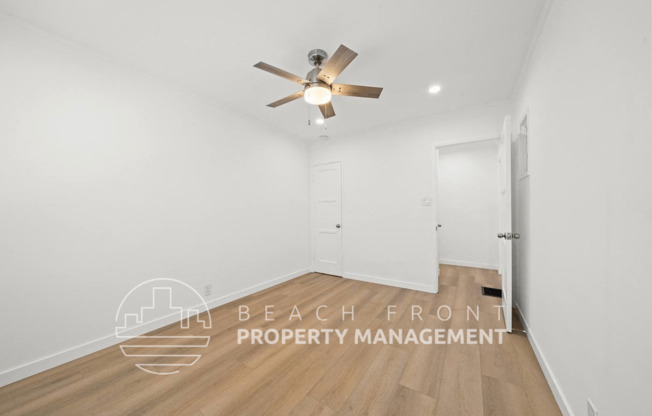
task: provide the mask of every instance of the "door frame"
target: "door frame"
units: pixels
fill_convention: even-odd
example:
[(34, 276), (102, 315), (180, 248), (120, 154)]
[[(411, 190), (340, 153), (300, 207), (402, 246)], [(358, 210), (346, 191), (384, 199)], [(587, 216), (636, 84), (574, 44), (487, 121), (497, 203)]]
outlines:
[(440, 142), (432, 144), (432, 170), (431, 174), (432, 182), (432, 204), (431, 215), (432, 221), (431, 228), (433, 245), (437, 252), (437, 261), (435, 265), (434, 279), (435, 293), (439, 292), (439, 275), (440, 271), (439, 262), (439, 242), (437, 241), (438, 235), (435, 227), (438, 223), (439, 201), (439, 150), (444, 147), (490, 141), (499, 141), (501, 137), (489, 137), (491, 138), (471, 139), (462, 139)]
[(340, 231), (341, 261), (342, 278), (345, 274), (344, 269), (344, 241), (343, 236), (345, 225), (343, 210), (344, 200), (344, 165), (343, 160), (339, 159), (323, 161), (311, 163), (310, 167), (310, 269), (312, 273), (316, 271), (315, 259), (316, 253), (316, 247), (315, 204), (315, 179), (314, 175), (315, 167), (334, 163), (339, 163), (341, 176), (340, 181), (340, 189), (341, 193), (340, 198), (340, 215), (342, 227), (341, 226)]
[[(527, 202), (528, 212), (531, 208), (531, 191), (532, 183), (530, 178), (531, 174), (530, 157), (530, 118), (529, 109), (527, 106), (519, 119), (517, 135), (512, 132), (512, 144), (513, 148), (517, 146), (516, 160), (517, 172), (512, 171), (512, 198), (513, 202), (512, 217), (512, 230), (518, 232), (521, 236), (518, 243), (513, 249), (517, 254), (513, 256), (512, 279), (512, 303), (520, 317), (521, 309), (517, 301), (518, 295), (522, 295), (521, 290), (522, 277), (527, 274), (522, 272), (529, 270), (529, 264), (524, 264), (524, 258), (530, 258), (529, 244), (528, 241), (531, 233), (530, 224), (530, 216), (529, 212), (525, 220), (523, 219), (522, 194), (522, 182), (528, 180), (528, 195)], [(521, 147), (523, 143), (519, 141), (524, 125), (526, 129), (525, 135), (526, 137), (526, 156), (527, 170), (523, 172), (520, 165)]]

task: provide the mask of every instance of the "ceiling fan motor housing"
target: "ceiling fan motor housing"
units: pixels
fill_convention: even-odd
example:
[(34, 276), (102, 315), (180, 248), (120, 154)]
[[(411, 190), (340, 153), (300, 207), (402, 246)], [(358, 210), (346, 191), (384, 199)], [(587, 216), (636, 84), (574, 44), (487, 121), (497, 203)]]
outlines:
[(313, 68), (315, 69), (310, 70), (306, 76), (306, 80), (308, 80), (310, 84), (320, 83), (324, 83), (316, 77), (320, 74), (321, 68), (317, 67)]
[(308, 58), (311, 65), (317, 68), (319, 68), (328, 59), (328, 55), (324, 50), (318, 49), (312, 49), (308, 54)]

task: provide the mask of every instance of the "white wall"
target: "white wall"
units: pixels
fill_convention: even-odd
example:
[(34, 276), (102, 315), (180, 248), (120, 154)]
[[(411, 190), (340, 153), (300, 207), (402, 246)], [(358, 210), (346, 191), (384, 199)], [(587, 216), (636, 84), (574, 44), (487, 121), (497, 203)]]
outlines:
[(498, 240), (496, 236), (498, 231), (499, 197), (498, 163), (497, 159), (498, 147), (497, 139), (466, 144), (449, 146), (439, 148), (438, 190), (439, 196), (439, 222), (443, 226), (439, 231), (439, 255), (440, 263), (483, 268), (498, 269)]
[(262, 287), (309, 270), (309, 167), (307, 146), (270, 128), (220, 109), (149, 76), (118, 66), (107, 59), (0, 15), (0, 243), (0, 312), (3, 341), (0, 345), (0, 385), (112, 343), (115, 313), (124, 295), (137, 284), (150, 278), (165, 277), (181, 279), (200, 291), (205, 283), (213, 283), (213, 305)]
[(586, 415), (586, 401), (590, 396), (602, 416), (649, 414), (649, 394), (652, 383), (652, 361), (649, 354), (652, 336), (648, 305), (652, 288), (652, 212), (651, 53), (651, 9), (649, 0), (553, 1), (517, 97), (514, 114), (516, 124), (528, 108), (531, 176), (529, 180), (531, 232), (526, 272), (517, 283), (517, 300), (538, 347), (568, 407), (567, 414)]
[(327, 142), (317, 142), (310, 147), (313, 164), (338, 160), (343, 161), (343, 214), (342, 223), (344, 276), (352, 278), (422, 290), (436, 290), (434, 244), (434, 227), (432, 207), (422, 206), (421, 199), (433, 197), (434, 144), (453, 141), (485, 139), (499, 137), (502, 120), (510, 109), (505, 102), (461, 112), (444, 114), (434, 117), (359, 133), (346, 137), (336, 137)]

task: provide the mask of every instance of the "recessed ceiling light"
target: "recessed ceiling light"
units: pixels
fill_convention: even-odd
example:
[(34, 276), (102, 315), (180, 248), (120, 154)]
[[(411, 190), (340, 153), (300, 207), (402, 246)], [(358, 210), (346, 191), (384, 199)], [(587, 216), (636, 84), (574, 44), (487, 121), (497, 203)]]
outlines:
[(323, 118), (319, 118), (315, 120), (315, 123), (319, 125), (323, 125), (325, 121)]
[(439, 85), (432, 85), (428, 90), (429, 93), (432, 94), (436, 94), (440, 92), (441, 90), (441, 86)]

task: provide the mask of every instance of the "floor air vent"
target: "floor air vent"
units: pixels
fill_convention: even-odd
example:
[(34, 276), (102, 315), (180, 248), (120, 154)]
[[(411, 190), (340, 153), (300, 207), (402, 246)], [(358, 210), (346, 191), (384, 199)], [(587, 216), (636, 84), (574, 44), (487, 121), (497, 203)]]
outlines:
[(482, 286), (482, 295), (487, 296), (502, 298), (502, 289), (492, 288)]

